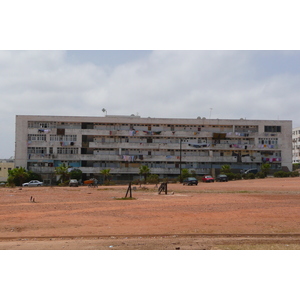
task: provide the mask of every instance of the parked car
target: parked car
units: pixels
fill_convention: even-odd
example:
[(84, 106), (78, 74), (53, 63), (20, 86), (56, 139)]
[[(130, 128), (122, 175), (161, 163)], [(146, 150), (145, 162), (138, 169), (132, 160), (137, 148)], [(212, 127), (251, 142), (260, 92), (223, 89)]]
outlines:
[(203, 182), (209, 182), (207, 183), (211, 182), (214, 182), (214, 178), (213, 177), (209, 175), (205, 175), (202, 179)]
[(79, 185), (78, 181), (76, 180), (78, 179), (71, 179), (69, 183), (69, 186), (72, 187), (78, 187)]
[(223, 174), (221, 174), (217, 176), (216, 181), (219, 182), (227, 182), (228, 180), (228, 179), (227, 175)]
[(252, 173), (253, 174), (257, 174), (258, 173), (258, 169), (249, 169), (245, 171), (244, 174), (248, 174)]
[(37, 180), (31, 180), (30, 182), (24, 183), (22, 185), (23, 187), (27, 186), (31, 187), (29, 186), (43, 186), (43, 182), (41, 182)]
[(183, 185), (198, 185), (198, 180), (196, 178), (192, 177), (189, 177), (183, 180)]

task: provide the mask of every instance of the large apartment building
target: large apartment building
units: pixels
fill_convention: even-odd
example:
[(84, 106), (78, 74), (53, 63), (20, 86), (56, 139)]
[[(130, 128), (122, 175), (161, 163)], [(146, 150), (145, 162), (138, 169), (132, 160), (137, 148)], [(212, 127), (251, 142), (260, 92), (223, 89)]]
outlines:
[(117, 179), (132, 179), (139, 178), (139, 166), (144, 165), (151, 167), (151, 173), (166, 177), (178, 177), (181, 168), (186, 168), (198, 175), (207, 174), (214, 174), (225, 164), (229, 164), (233, 170), (245, 170), (251, 168), (259, 168), (261, 164), (266, 162), (270, 163), (272, 169), (279, 170), (283, 168), (292, 170), (292, 121), (268, 120), (249, 120), (243, 119), (235, 120), (195, 118), (196, 119), (145, 118), (133, 115), (129, 116), (105, 116), (101, 117), (67, 116), (41, 116), (17, 115), (16, 123), (15, 165), (24, 167), (35, 172), (42, 174), (45, 181), (53, 179), (54, 168), (64, 163), (71, 167), (80, 168), (86, 178), (99, 175), (102, 169), (111, 169), (110, 173)]

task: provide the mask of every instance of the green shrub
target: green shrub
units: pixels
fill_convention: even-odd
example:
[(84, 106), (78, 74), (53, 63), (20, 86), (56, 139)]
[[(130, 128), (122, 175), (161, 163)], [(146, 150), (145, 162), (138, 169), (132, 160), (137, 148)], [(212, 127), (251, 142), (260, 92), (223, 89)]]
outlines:
[(246, 180), (251, 179), (255, 179), (255, 174), (251, 173), (247, 173), (249, 174), (244, 174), (243, 173), (242, 178)]
[(299, 172), (298, 171), (288, 172), (280, 171), (278, 171), (274, 173), (274, 177), (278, 177), (282, 178), (287, 177), (297, 177), (299, 176)]
[(236, 178), (236, 176), (234, 175), (237, 175), (231, 172), (227, 172), (222, 174), (226, 175), (228, 180), (235, 180)]
[(150, 174), (147, 179), (147, 182), (151, 184), (158, 184), (159, 182), (159, 176), (156, 174)]
[(299, 177), (299, 172), (297, 171), (291, 171), (293, 172), (289, 172), (291, 173), (291, 177)]
[(242, 179), (242, 175), (240, 174), (234, 174), (235, 176), (234, 175), (235, 179), (236, 180), (241, 180)]
[(261, 179), (266, 177), (266, 176), (265, 172), (261, 171), (257, 173), (256, 176), (257, 178), (261, 178)]
[(241, 174), (238, 174), (230, 172), (222, 172), (220, 173), (226, 175), (229, 181), (232, 180), (241, 180), (242, 178)]

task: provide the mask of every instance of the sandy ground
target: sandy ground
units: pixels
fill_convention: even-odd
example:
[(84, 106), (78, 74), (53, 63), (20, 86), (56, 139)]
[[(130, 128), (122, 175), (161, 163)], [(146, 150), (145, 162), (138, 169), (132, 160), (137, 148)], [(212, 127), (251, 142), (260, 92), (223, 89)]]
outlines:
[[(201, 183), (197, 186), (184, 186), (180, 184), (168, 184), (168, 195), (158, 194), (156, 185), (136, 186), (133, 192), (134, 200), (118, 200), (126, 195), (127, 186), (117, 186), (92, 188), (88, 187), (54, 187), (0, 188), (0, 249), (56, 249), (75, 250), (92, 249), (97, 250), (166, 249), (170, 250), (215, 249), (300, 249), (300, 178), (268, 178), (264, 179), (246, 180), (219, 183)], [(29, 202), (32, 195), (37, 203)]]

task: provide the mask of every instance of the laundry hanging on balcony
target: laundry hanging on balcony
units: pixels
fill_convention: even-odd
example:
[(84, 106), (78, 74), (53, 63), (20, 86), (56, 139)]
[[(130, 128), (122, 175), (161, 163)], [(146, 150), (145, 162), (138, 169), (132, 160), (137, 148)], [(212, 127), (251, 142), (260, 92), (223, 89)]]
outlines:
[(130, 130), (129, 132), (129, 136), (133, 136), (139, 131), (134, 130)]
[(123, 155), (123, 157), (122, 157), (124, 161), (131, 162), (133, 162), (135, 158), (135, 156)]
[(147, 135), (160, 135), (162, 131), (142, 131)]
[(49, 129), (40, 129), (42, 128), (38, 129), (38, 132), (41, 133), (41, 132), (48, 133), (52, 131)]
[(200, 143), (198, 144), (189, 144), (187, 145), (195, 148), (199, 148), (208, 147), (211, 145), (207, 143)]

